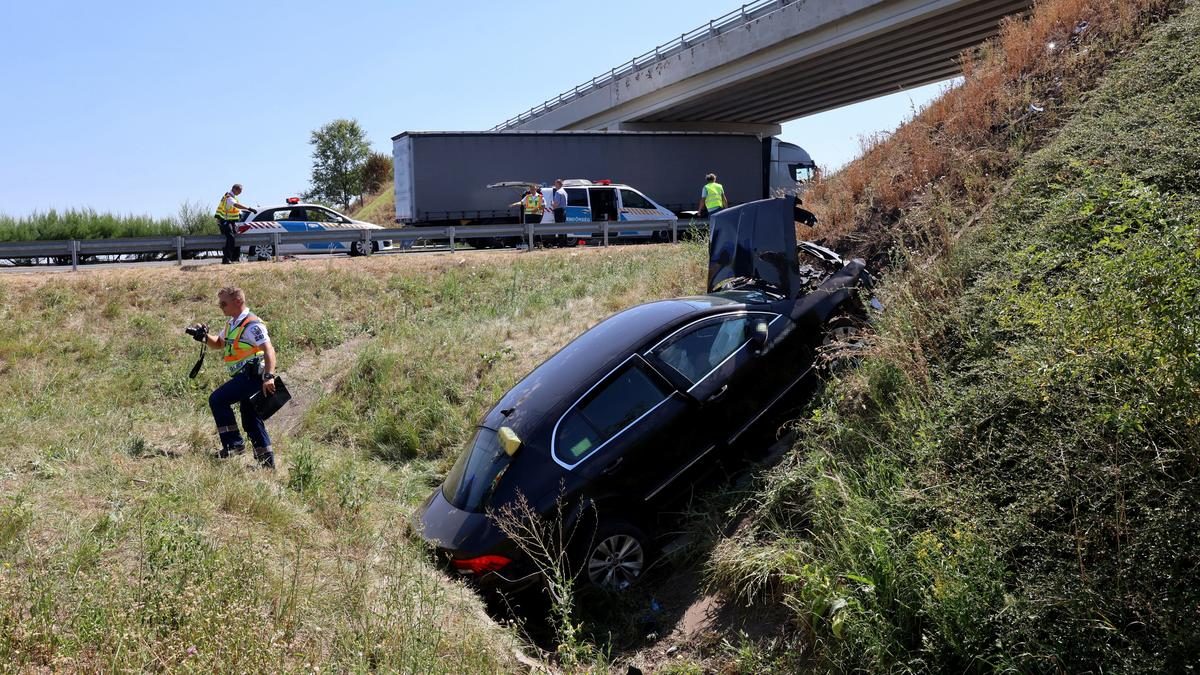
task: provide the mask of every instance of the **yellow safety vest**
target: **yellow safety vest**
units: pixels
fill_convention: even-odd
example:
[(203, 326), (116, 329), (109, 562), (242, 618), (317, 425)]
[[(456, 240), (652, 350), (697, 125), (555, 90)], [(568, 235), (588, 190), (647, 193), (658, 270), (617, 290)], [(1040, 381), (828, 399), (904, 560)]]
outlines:
[[(237, 221), (240, 219), (240, 211), (234, 203), (226, 204), (226, 197), (233, 197), (232, 193), (226, 192), (220, 201), (216, 210), (216, 217), (224, 220)], [(236, 202), (236, 198), (234, 198), (234, 202)]]
[(250, 324), (261, 321), (258, 317), (249, 313), (246, 318), (225, 337), (223, 360), (230, 374), (235, 374), (248, 362), (264, 354), (264, 350), (260, 347), (241, 339), (245, 330)]
[(704, 192), (706, 209), (710, 211), (724, 207), (724, 188), (720, 183), (714, 182), (705, 185)]
[(542, 214), (544, 210), (542, 194), (541, 196), (540, 192), (527, 195), (525, 198), (524, 212), (527, 214)]

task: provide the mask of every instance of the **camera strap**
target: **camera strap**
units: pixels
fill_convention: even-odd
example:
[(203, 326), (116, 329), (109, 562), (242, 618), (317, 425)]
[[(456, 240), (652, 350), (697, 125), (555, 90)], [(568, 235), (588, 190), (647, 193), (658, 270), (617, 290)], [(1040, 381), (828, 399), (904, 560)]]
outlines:
[(200, 345), (200, 354), (198, 359), (192, 368), (188, 376), (190, 380), (196, 378), (201, 368), (207, 352), (207, 346), (203, 341)]

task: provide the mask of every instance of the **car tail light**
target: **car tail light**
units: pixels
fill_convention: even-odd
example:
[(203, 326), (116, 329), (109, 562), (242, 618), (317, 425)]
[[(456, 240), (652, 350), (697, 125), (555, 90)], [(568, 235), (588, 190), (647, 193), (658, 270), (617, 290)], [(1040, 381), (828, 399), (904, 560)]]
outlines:
[(497, 571), (511, 563), (511, 559), (503, 556), (495, 555), (487, 555), (468, 559), (455, 559), (451, 561), (454, 568), (462, 572), (474, 574), (480, 574), (484, 572)]

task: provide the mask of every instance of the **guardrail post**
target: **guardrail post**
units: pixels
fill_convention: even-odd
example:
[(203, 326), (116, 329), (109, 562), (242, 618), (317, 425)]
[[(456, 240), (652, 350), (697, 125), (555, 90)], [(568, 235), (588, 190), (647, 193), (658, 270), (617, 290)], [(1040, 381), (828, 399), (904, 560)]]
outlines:
[(449, 242), (450, 252), (455, 252), (455, 227), (451, 226), (447, 228), (447, 232), (449, 237)]
[(280, 258), (281, 234), (278, 232), (272, 232), (272, 254), (273, 252), (272, 261), (275, 262), (279, 262)]
[(361, 232), (361, 238), (363, 242), (364, 254), (368, 256), (372, 253), (371, 238), (370, 230), (364, 229)]
[(534, 223), (526, 223), (525, 226), (527, 237), (528, 251), (532, 252), (534, 249)]
[(603, 246), (609, 246), (609, 235), (610, 233), (609, 222), (611, 222), (606, 220), (602, 222), (603, 242)]
[(70, 248), (72, 263), (72, 271), (78, 271), (78, 263), (79, 241), (73, 239), (70, 243)]
[(177, 260), (177, 265), (181, 267), (183, 266), (183, 257), (182, 253), (183, 249), (183, 237), (178, 235), (175, 239)]
[(678, 220), (671, 220), (671, 239), (672, 243), (678, 243)]

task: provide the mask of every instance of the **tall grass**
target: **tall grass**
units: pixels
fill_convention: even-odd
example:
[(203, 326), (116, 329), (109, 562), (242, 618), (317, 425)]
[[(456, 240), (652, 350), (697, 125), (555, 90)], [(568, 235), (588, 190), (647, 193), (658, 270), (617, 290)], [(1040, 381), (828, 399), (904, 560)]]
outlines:
[[(165, 670), (286, 672), (306, 670), (473, 673), (509, 672), (518, 668), (512, 650), (522, 644), (512, 632), (488, 621), (477, 596), (433, 568), (422, 546), (407, 535), (409, 514), (434, 488), (487, 405), (539, 362), (601, 317), (643, 299), (698, 291), (703, 283), (703, 255), (694, 245), (535, 253), (296, 262), (233, 269), (105, 271), (13, 279), (0, 286), (0, 663), (15, 670)], [(195, 352), (182, 327), (195, 320), (216, 321), (215, 291), (230, 282), (245, 288), (251, 307), (268, 322), (284, 376), (314, 401), (290, 435), (269, 422), (280, 466), (277, 476), (207, 458), (216, 443), (206, 395), (224, 379), (212, 358), (195, 382), (185, 376)]]
[[(1077, 108), (1052, 141), (1013, 172), (1009, 189), (970, 224), (962, 209), (938, 257), (902, 248), (906, 263), (881, 290), (886, 307), (873, 350), (859, 370), (840, 379), (799, 424), (797, 453), (759, 487), (749, 527), (719, 546), (712, 563), (715, 580), (742, 598), (770, 599), (787, 608), (799, 629), (788, 653), (801, 652), (816, 669), (838, 671), (1185, 672), (1198, 661), (1200, 567), (1193, 556), (1200, 533), (1200, 421), (1195, 404), (1200, 388), (1199, 322), (1193, 304), (1200, 295), (1200, 179), (1200, 124), (1200, 8), (1190, 3), (1180, 16), (1154, 28), (1146, 45), (1131, 32), (1124, 44), (1130, 53)], [(1077, 25), (1078, 15), (1056, 13), (1085, 3), (1040, 3), (1030, 25), (1040, 26), (1039, 11), (1063, 25)], [(1139, 28), (1147, 17), (1131, 12), (1112, 15), (1117, 25)], [(1026, 45), (1009, 32), (1007, 45)], [(1017, 52), (1045, 52), (1044, 44)], [(1038, 70), (1018, 68), (1004, 77)]]
[(190, 202), (183, 202), (176, 216), (168, 218), (100, 213), (92, 209), (70, 209), (63, 211), (52, 210), (19, 218), (0, 214), (0, 241), (95, 239), (212, 234), (217, 234), (217, 227), (211, 212), (203, 206)]

